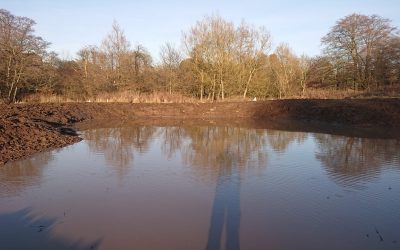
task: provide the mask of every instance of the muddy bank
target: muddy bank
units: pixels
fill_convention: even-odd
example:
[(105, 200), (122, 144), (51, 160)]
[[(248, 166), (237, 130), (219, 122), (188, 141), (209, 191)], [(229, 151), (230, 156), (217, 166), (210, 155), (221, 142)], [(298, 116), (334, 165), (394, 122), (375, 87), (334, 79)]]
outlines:
[[(258, 102), (175, 104), (139, 104), (117, 103), (77, 103), (55, 104), (28, 104), (0, 105), (0, 165), (10, 161), (14, 160), (53, 148), (60, 147), (77, 142), (81, 139), (70, 128), (75, 124), (80, 123), (82, 127), (95, 126), (96, 123), (86, 123), (93, 120), (132, 121), (143, 123), (153, 121), (160, 124), (164, 123), (169, 124), (176, 122), (192, 124), (212, 123), (221, 124), (233, 124), (251, 127), (309, 131), (329, 133), (347, 134), (357, 136), (370, 132), (378, 137), (393, 138), (400, 138), (398, 130), (400, 123), (400, 99), (382, 99), (350, 100), (282, 100)], [(97, 126), (101, 126), (103, 122), (98, 122)]]

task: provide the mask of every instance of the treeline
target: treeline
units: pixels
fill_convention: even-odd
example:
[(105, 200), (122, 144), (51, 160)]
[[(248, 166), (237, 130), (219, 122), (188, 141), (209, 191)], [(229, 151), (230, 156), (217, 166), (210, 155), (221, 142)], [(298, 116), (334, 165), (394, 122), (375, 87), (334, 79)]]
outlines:
[(127, 39), (122, 28), (114, 21), (111, 31), (99, 45), (84, 46), (73, 60), (62, 60), (53, 52), (48, 52), (49, 43), (34, 33), (35, 22), (29, 18), (16, 16), (3, 9), (0, 12), (0, 97), (7, 102), (14, 102), (29, 95), (36, 94), (58, 95), (75, 100), (95, 99), (99, 95), (106, 93), (110, 94), (123, 92), (138, 93), (149, 93), (160, 92), (183, 95), (199, 99), (211, 101), (234, 97), (280, 98), (304, 96), (310, 88), (319, 88), (333, 90), (350, 89), (358, 91), (382, 89), (400, 82), (400, 40), (396, 28), (392, 26), (390, 20), (374, 15), (370, 16), (357, 14), (353, 14), (340, 19), (322, 39), (323, 52), (320, 56), (312, 57), (295, 55), (287, 44), (279, 44), (272, 50), (272, 37), (264, 27), (256, 27), (243, 21), (239, 26), (217, 15), (209, 16), (194, 24), (191, 29), (183, 33), (180, 47), (167, 43), (161, 47), (160, 62), (154, 63), (152, 57), (143, 45), (132, 45)]

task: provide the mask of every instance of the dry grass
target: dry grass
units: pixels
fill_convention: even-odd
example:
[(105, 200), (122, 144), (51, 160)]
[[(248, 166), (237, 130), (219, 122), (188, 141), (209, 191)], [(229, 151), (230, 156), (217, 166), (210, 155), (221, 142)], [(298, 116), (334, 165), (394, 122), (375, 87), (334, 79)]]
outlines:
[(164, 92), (146, 93), (146, 94), (135, 92), (123, 91), (125, 92), (106, 93), (98, 95), (94, 98), (82, 99), (76, 99), (68, 98), (63, 96), (44, 94), (35, 94), (24, 98), (22, 102), (49, 103), (79, 102), (95, 102), (100, 103), (109, 102), (132, 103), (191, 103), (198, 102), (198, 100), (194, 98), (187, 97), (183, 95), (175, 93), (170, 94)]
[(394, 84), (396, 85), (382, 87), (377, 89), (370, 90), (356, 91), (352, 89), (339, 90), (333, 89), (321, 89), (311, 88), (307, 89), (305, 95), (298, 98), (325, 99), (336, 99), (355, 98), (359, 99), (366, 98), (373, 98), (377, 97), (382, 98), (400, 98), (400, 84)]
[(106, 93), (99, 95), (94, 99), (89, 101), (100, 102), (117, 102), (140, 103), (188, 103), (197, 102), (197, 99), (184, 96), (185, 95), (174, 93), (170, 94), (165, 92), (161, 92), (147, 93), (146, 94), (135, 92), (123, 91), (125, 92), (110, 93)]
[[(175, 93), (170, 94), (166, 92), (143, 93), (128, 91), (120, 91), (122, 92), (104, 93), (96, 96), (96, 97), (88, 99), (76, 99), (50, 94), (38, 94), (30, 95), (22, 99), (22, 102), (35, 103), (54, 103), (77, 102), (93, 102), (102, 103), (106, 102), (135, 103), (199, 103), (200, 99), (185, 96), (181, 94)], [(284, 97), (283, 99), (335, 99), (358, 98), (360, 99), (365, 98), (372, 98), (376, 97), (383, 98), (400, 97), (400, 85), (389, 89), (370, 91), (355, 91), (351, 89), (342, 90), (330, 89), (322, 89), (310, 88), (302, 95), (293, 95)], [(216, 100), (219, 102), (235, 102), (252, 101), (254, 97), (248, 97), (244, 100), (242, 96), (232, 96), (223, 100)], [(266, 100), (275, 100), (278, 98), (261, 98), (257, 97), (257, 101)], [(205, 99), (201, 102), (211, 102), (213, 101)]]
[(74, 100), (63, 96), (47, 94), (32, 94), (34, 95), (30, 95), (23, 98), (20, 102), (25, 103), (23, 102), (34, 103), (59, 103), (72, 102), (76, 102), (79, 100)]
[(357, 91), (350, 89), (339, 90), (335, 89), (320, 89), (310, 88), (305, 91), (305, 92), (303, 96), (298, 96), (298, 98), (309, 99), (340, 99), (351, 98), (361, 94), (365, 92), (361, 91)]

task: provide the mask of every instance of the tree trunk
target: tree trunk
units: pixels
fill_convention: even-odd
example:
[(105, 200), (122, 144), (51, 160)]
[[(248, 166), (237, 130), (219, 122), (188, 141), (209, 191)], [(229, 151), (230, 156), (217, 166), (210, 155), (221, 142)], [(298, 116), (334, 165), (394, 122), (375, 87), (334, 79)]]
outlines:
[(247, 85), (246, 87), (243, 94), (243, 99), (246, 99), (247, 91)]
[(12, 91), (13, 91), (14, 86), (13, 82), (12, 82), (9, 89), (7, 97), (7, 99), (11, 102)]
[(214, 73), (213, 82), (212, 97), (212, 101), (216, 100), (215, 99), (215, 95), (216, 83), (216, 76)]
[(200, 101), (203, 101), (204, 85), (204, 75), (205, 74), (201, 73), (201, 79), (200, 94)]
[(9, 86), (10, 77), (11, 65), (12, 58), (10, 55), (10, 57), (7, 64), (7, 68), (6, 81), (7, 86)]
[[(219, 91), (221, 95), (221, 99), (224, 100), (224, 88), (223, 75), (223, 71), (221, 66), (219, 70), (219, 75), (220, 87)], [(220, 96), (218, 93), (218, 97)]]
[(224, 92), (224, 83), (222, 77), (221, 80), (221, 97), (223, 101), (225, 97)]
[(250, 71), (250, 74), (245, 86), (245, 89), (243, 95), (243, 99), (245, 99), (247, 94), (250, 83), (254, 74), (254, 71)]
[(17, 102), (16, 101), (16, 96), (18, 88), (16, 85), (13, 95), (12, 102), (13, 103)]

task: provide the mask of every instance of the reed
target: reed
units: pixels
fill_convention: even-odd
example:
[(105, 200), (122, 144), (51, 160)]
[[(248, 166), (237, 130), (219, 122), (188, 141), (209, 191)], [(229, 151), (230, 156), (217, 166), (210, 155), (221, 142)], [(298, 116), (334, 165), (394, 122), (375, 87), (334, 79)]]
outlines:
[(188, 97), (181, 94), (173, 93), (171, 94), (164, 92), (143, 93), (127, 91), (121, 91), (123, 92), (103, 93), (98, 95), (94, 97), (85, 99), (79, 98), (72, 98), (58, 95), (50, 94), (42, 94), (38, 93), (36, 94), (30, 95), (22, 99), (21, 102), (36, 103), (53, 103), (76, 102), (95, 102), (99, 103), (110, 102), (118, 103), (116, 102), (125, 103), (191, 103), (198, 102), (198, 100), (194, 98)]
[[(50, 94), (38, 93), (26, 96), (19, 102), (36, 103), (55, 103), (78, 102), (90, 102), (103, 103), (107, 102), (114, 103), (187, 103), (212, 102), (212, 100), (206, 98), (201, 101), (198, 98), (190, 97), (177, 93), (159, 92), (143, 93), (132, 91), (120, 91), (118, 92), (102, 93), (90, 98), (86, 98), (76, 97), (76, 98)], [(356, 98), (358, 99), (380, 97), (379, 98), (400, 98), (400, 85), (398, 85), (393, 87), (371, 91), (355, 91), (351, 89), (341, 89), (343, 90), (331, 89), (308, 88), (303, 95), (289, 95), (282, 98), (283, 99), (341, 99)], [(270, 97), (264, 97), (250, 96), (244, 99), (242, 96), (232, 96), (221, 100), (217, 100), (217, 102), (237, 102), (250, 101), (275, 100), (278, 98)]]

